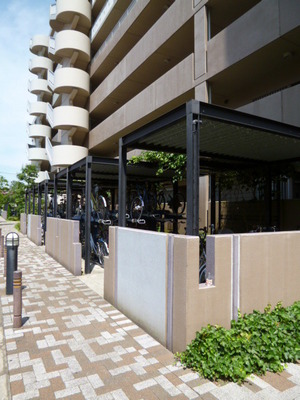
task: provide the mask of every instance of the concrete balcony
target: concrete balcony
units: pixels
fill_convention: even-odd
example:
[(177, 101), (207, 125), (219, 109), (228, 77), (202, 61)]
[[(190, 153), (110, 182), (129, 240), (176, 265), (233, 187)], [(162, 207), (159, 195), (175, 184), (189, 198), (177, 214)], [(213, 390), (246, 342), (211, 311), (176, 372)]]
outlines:
[(44, 180), (49, 180), (50, 178), (48, 171), (39, 171), (38, 174), (37, 179), (36, 177), (35, 182), (36, 184), (46, 181)]
[(116, 24), (125, 12), (129, 6), (132, 0), (108, 0), (105, 4), (93, 25), (91, 32), (91, 38), (92, 44), (94, 48), (99, 47), (104, 41), (111, 31)]
[(74, 145), (62, 145), (52, 146), (50, 140), (46, 140), (46, 149), (50, 163), (52, 167), (61, 168), (66, 167), (75, 163), (83, 158), (87, 157), (88, 153), (88, 149), (86, 147)]
[(41, 95), (42, 93), (44, 101), (48, 101), (51, 99), (52, 93), (48, 86), (48, 81), (45, 79), (35, 79), (28, 82), (28, 91), (33, 94), (37, 95)]
[(29, 138), (47, 138), (45, 137), (51, 138), (51, 129), (50, 127), (46, 125), (36, 124), (28, 124), (27, 130)]
[(76, 68), (58, 68), (54, 73), (54, 93), (68, 93), (73, 90), (77, 89), (80, 95), (88, 97), (90, 92), (90, 81), (89, 74), (86, 72)]
[(70, 26), (76, 20), (76, 25), (75, 29), (84, 33), (87, 35), (91, 26), (91, 3), (87, 0), (57, 0), (55, 4), (50, 7), (50, 24), (51, 28), (58, 32), (62, 30), (66, 26)]
[(49, 40), (49, 36), (45, 35), (35, 35), (30, 41), (30, 51), (34, 54), (39, 55), (43, 55), (41, 54), (47, 55), (48, 53)]
[(53, 63), (49, 58), (41, 56), (42, 57), (36, 57), (30, 60), (29, 63), (29, 71), (34, 74), (39, 74), (45, 71), (49, 71), (48, 70), (52, 71), (53, 69)]
[(48, 102), (47, 109), (47, 118), (52, 128), (57, 129), (66, 130), (70, 130), (75, 127), (77, 131), (79, 130), (86, 133), (89, 129), (89, 112), (85, 109), (79, 107), (71, 106), (59, 106), (53, 109)]
[(28, 160), (31, 161), (49, 161), (47, 153), (45, 148), (30, 147), (30, 145), (28, 145), (28, 150), (27, 148), (28, 154)]
[(37, 116), (46, 115), (47, 113), (47, 103), (42, 101), (37, 101), (35, 102), (28, 102), (28, 105), (27, 110), (29, 114), (33, 116)]
[[(65, 31), (58, 32), (55, 38), (51, 37), (51, 46), (49, 46), (49, 56), (57, 61), (58, 61), (64, 58), (71, 58), (76, 51), (77, 51), (79, 60), (84, 63), (88, 63), (90, 60), (90, 40), (88, 36), (80, 32), (75, 31), (71, 30), (63, 30)], [(55, 41), (55, 44), (52, 42)]]
[[(206, 80), (212, 79), (212, 103), (222, 105), (227, 104), (232, 108), (237, 108), (269, 93), (277, 91), (281, 88), (290, 86), (299, 81), (299, 71), (300, 55), (299, 51), (300, 41), (300, 25), (299, 20), (300, 2), (290, 1), (269, 2), (268, 0), (261, 0), (257, 5), (224, 29), (207, 42), (207, 69)], [(201, 60), (200, 51), (196, 58), (196, 66)], [(249, 71), (251, 71), (251, 79), (249, 79)]]

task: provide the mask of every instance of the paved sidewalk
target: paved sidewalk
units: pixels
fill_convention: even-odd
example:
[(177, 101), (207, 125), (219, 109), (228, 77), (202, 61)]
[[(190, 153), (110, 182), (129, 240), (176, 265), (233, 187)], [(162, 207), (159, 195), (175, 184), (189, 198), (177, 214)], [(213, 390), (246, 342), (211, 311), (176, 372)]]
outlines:
[[(12, 399), (16, 400), (35, 399), (92, 399), (111, 400), (174, 399), (233, 400), (237, 399), (254, 400), (263, 399), (300, 400), (300, 365), (289, 364), (287, 370), (280, 374), (270, 374), (262, 378), (254, 377), (241, 386), (231, 383), (214, 383), (201, 378), (191, 371), (174, 364), (174, 355), (161, 345), (91, 289), (79, 278), (73, 276), (44, 252), (44, 248), (36, 246), (21, 234), (18, 268), (23, 272), (23, 327), (19, 329), (12, 329), (12, 296), (5, 295), (5, 284), (3, 276), (3, 259), (0, 259), (0, 287), (5, 343), (7, 354), (8, 372)], [(5, 234), (12, 228), (8, 225), (4, 225), (0, 216), (0, 226)], [(4, 396), (0, 386), (0, 400), (10, 398), (9, 392)], [(4, 357), (3, 346), (0, 351)]]

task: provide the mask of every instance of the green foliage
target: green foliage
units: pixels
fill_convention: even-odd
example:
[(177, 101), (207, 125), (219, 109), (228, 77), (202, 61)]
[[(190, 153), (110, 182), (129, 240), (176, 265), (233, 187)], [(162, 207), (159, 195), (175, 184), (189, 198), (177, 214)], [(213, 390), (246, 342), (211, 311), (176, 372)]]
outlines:
[(186, 165), (186, 156), (182, 154), (168, 153), (156, 151), (146, 151), (148, 152), (143, 152), (138, 156), (133, 156), (129, 162), (129, 163), (133, 164), (137, 164), (143, 162), (147, 162), (153, 164), (157, 166), (157, 170), (156, 175), (162, 175), (165, 171), (170, 170), (174, 171), (174, 175), (173, 180), (174, 182), (182, 180), (185, 171)]
[(16, 223), (18, 224), (14, 224), (16, 225), (14, 226), (17, 231), (20, 231), (21, 227), (20, 229), (20, 222)]
[(8, 219), (10, 219), (11, 215), (17, 217), (13, 220), (18, 220), (21, 212), (24, 212), (25, 208), (25, 195), (26, 189), (32, 187), (36, 178), (38, 174), (36, 166), (32, 165), (28, 165), (23, 167), (20, 173), (17, 175), (18, 181), (12, 181), (9, 187), (6, 179), (0, 176), (0, 208), (4, 208), (4, 204), (8, 204)]
[(3, 209), (5, 204), (7, 203), (7, 196), (9, 188), (9, 185), (7, 180), (2, 176), (0, 176), (0, 209)]
[(251, 374), (263, 375), (266, 371), (279, 372), (284, 369), (282, 363), (289, 362), (295, 362), (300, 359), (300, 300), (289, 307), (283, 308), (280, 302), (271, 312), (271, 305), (267, 306), (263, 314), (255, 310), (252, 314), (246, 314), (242, 317), (240, 313), (237, 321), (232, 321), (231, 329), (227, 330), (220, 326), (213, 326), (209, 325), (196, 334), (196, 338), (187, 347), (186, 351), (176, 354), (176, 358), (185, 366), (194, 370), (204, 377), (213, 380), (223, 379), (241, 383)]

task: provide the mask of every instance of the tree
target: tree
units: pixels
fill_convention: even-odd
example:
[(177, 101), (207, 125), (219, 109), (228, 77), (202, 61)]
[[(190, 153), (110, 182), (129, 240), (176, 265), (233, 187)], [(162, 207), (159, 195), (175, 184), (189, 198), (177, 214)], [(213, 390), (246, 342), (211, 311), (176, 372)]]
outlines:
[(20, 217), (20, 213), (25, 212), (25, 196), (26, 190), (30, 188), (34, 185), (35, 179), (37, 177), (38, 173), (37, 167), (33, 165), (27, 165), (21, 169), (21, 172), (17, 174), (18, 181), (12, 181), (10, 185), (8, 196), (8, 202), (11, 208), (14, 209), (16, 216)]
[(147, 162), (153, 164), (157, 166), (157, 175), (162, 175), (165, 171), (170, 170), (174, 171), (173, 183), (174, 182), (183, 180), (184, 173), (186, 168), (186, 155), (182, 154), (171, 153), (167, 153), (158, 151), (147, 151), (142, 153), (138, 156), (133, 156), (129, 162), (133, 164), (137, 164), (143, 162)]
[(7, 201), (9, 186), (8, 181), (2, 176), (0, 176), (0, 209), (3, 209), (5, 204), (7, 203)]

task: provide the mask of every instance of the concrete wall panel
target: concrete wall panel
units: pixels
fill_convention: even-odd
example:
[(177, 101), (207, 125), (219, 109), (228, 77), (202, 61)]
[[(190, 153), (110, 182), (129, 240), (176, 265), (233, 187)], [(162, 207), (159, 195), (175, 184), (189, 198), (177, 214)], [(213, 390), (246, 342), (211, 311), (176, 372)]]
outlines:
[(118, 258), (116, 295), (118, 308), (130, 317), (133, 317), (135, 322), (142, 327), (147, 326), (148, 332), (164, 344), (166, 344), (166, 330), (167, 272), (167, 252), (168, 236), (162, 233), (158, 234), (152, 232), (130, 229), (120, 229), (118, 233), (117, 256)]
[(46, 245), (45, 249), (46, 253), (62, 264), (62, 265), (74, 275), (78, 276), (81, 275), (81, 244), (79, 241), (79, 221), (67, 220), (56, 218), (52, 218), (48, 217), (47, 220)]
[(42, 243), (42, 226), (41, 217), (42, 216), (38, 215), (29, 214), (28, 217), (28, 224), (27, 235), (29, 239), (37, 245), (40, 246)]

